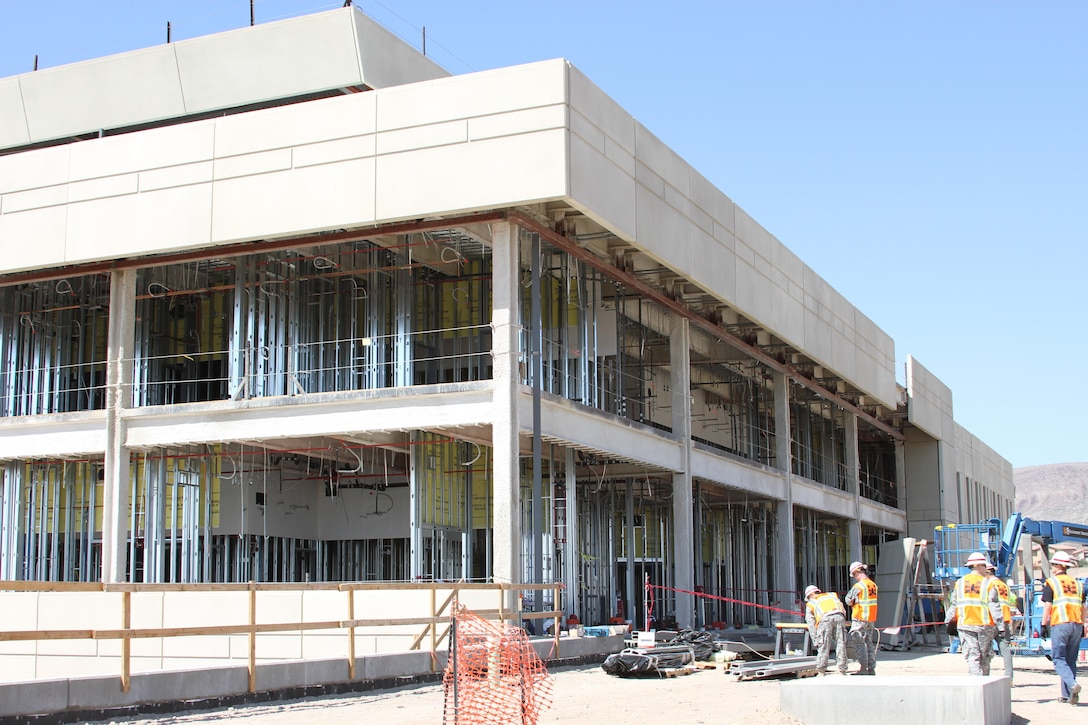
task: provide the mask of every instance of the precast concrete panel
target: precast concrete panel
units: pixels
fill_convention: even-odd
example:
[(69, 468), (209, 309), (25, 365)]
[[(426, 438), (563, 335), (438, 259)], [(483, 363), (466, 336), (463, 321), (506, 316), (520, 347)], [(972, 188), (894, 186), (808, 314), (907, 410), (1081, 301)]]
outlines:
[(854, 519), (856, 515), (856, 504), (853, 495), (838, 491), (819, 484), (809, 483), (794, 477), (791, 482), (791, 488), (794, 505), (830, 514), (847, 519)]
[(671, 266), (685, 271), (691, 268), (691, 253), (688, 230), (690, 223), (677, 210), (666, 203), (663, 197), (664, 187), (659, 177), (652, 176), (652, 172), (641, 172), (647, 167), (640, 167), (640, 179), (635, 188), (636, 208), (636, 236), (638, 247), (655, 259), (668, 261)]
[(186, 115), (187, 109), (183, 99), (174, 56), (175, 44), (155, 47), (35, 72), (19, 76), (30, 141), (35, 142)]
[(65, 261), (70, 264), (115, 257), (124, 257), (156, 252), (179, 250), (206, 245), (210, 242), (212, 188), (209, 183), (68, 204)]
[(643, 125), (635, 122), (635, 154), (638, 161), (685, 197), (689, 196), (689, 174), (690, 166), (683, 159)]
[[(572, 109), (598, 128), (605, 138), (617, 148), (632, 158), (636, 152), (635, 136), (637, 123), (631, 115), (574, 66), (568, 64), (569, 74), (569, 102)], [(607, 153), (607, 149), (597, 149), (603, 151)]]
[(0, 109), (6, 109), (0, 115), (0, 148), (11, 147), (29, 143), (30, 137), (21, 92), (19, 78), (15, 77), (0, 80)]
[(67, 226), (67, 208), (62, 205), (26, 211), (0, 214), (0, 249), (4, 250), (0, 258), (0, 273), (12, 272), (52, 266), (65, 257), (65, 237)]
[(66, 180), (72, 182), (81, 181), (211, 160), (214, 154), (215, 122), (208, 120), (146, 130), (141, 132), (89, 140), (64, 147), (70, 149), (71, 158)]
[(214, 130), (214, 152), (216, 159), (275, 149), (282, 149), (373, 134), (376, 129), (376, 95), (371, 92), (324, 99), (315, 102), (301, 103), (255, 112), (230, 115), (216, 120)]
[(361, 67), (362, 83), (371, 88), (382, 88), (449, 76), (449, 72), (376, 22), (367, 17), (360, 9), (356, 9), (351, 14)]
[(211, 237), (213, 243), (228, 243), (233, 241), (279, 235), (299, 234), (326, 229), (368, 224), (374, 222), (374, 159), (365, 158), (343, 162), (216, 181), (214, 185)]
[(566, 62), (561, 60), (552, 60), (383, 89), (378, 96), (377, 123), (379, 132), (504, 113), (512, 111), (566, 103)]
[(568, 195), (566, 153), (567, 134), (563, 128), (466, 143), (377, 156), (375, 216), (382, 221), (497, 208), (562, 198)]
[(907, 356), (906, 383), (908, 398), (907, 414), (909, 422), (937, 439), (942, 437), (953, 416), (953, 405), (951, 389), (912, 356)]
[[(62, 146), (0, 156), (0, 195), (4, 195), (37, 188), (65, 184), (69, 178), (72, 145)], [(4, 197), (0, 197), (0, 211), (8, 209)]]
[(184, 96), (185, 113), (195, 113), (220, 108), (235, 107), (317, 91), (358, 86), (362, 81), (354, 32), (348, 13), (328, 12), (250, 27), (176, 43), (177, 70)]

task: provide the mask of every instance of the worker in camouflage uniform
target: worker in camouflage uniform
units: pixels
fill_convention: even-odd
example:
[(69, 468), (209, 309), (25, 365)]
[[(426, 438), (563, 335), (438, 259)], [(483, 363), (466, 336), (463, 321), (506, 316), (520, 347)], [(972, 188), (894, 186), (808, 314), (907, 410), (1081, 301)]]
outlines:
[(857, 675), (875, 675), (875, 667), (878, 644), (878, 637), (876, 628), (878, 591), (875, 582), (868, 576), (867, 567), (861, 562), (853, 562), (850, 566), (850, 574), (855, 578), (855, 583), (845, 597), (845, 604), (851, 608), (851, 621), (849, 637), (854, 643), (855, 652), (860, 665)]
[(1012, 615), (1015, 608), (1015, 597), (1011, 592), (1006, 582), (996, 576), (996, 565), (990, 562), (987, 566), (987, 583), (997, 589), (1002, 612), (1002, 619), (1004, 623), (1004, 636), (996, 638), (996, 642), (1005, 667), (1005, 676), (1009, 678), (1011, 684), (1014, 674), (1013, 656), (1011, 648), (1012, 630)]
[(970, 675), (989, 675), (991, 660), (994, 654), (993, 643), (996, 636), (1004, 637), (1005, 628), (997, 588), (989, 585), (986, 578), (988, 559), (983, 553), (975, 552), (967, 559), (966, 566), (971, 570), (956, 582), (947, 611), (946, 623), (955, 620)]
[(810, 584), (805, 590), (804, 594), (806, 602), (805, 615), (810, 636), (817, 647), (817, 659), (816, 668), (820, 676), (824, 675), (828, 662), (831, 644), (834, 639), (836, 654), (836, 662), (839, 673), (845, 675), (847, 671), (847, 660), (845, 626), (845, 609), (837, 594), (831, 592), (825, 593), (815, 586)]

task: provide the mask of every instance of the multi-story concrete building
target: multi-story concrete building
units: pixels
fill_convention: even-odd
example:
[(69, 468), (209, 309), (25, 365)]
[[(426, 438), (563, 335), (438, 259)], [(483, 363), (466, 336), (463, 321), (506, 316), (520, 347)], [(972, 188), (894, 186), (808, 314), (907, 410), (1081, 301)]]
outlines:
[(765, 610), (694, 599), (695, 590), (765, 604), (787, 599), (807, 582), (842, 588), (851, 559), (874, 560), (876, 544), (906, 535), (929, 538), (934, 524), (1009, 514), (1013, 499), (1011, 465), (955, 422), (949, 388), (912, 358), (897, 384), (893, 339), (566, 60), (453, 76), (351, 7), (7, 78), (0, 86), (0, 579), (155, 582), (460, 579), (567, 582), (569, 597), (561, 606), (588, 622), (641, 615), (644, 578), (672, 588), (657, 610), (680, 621), (752, 622)]

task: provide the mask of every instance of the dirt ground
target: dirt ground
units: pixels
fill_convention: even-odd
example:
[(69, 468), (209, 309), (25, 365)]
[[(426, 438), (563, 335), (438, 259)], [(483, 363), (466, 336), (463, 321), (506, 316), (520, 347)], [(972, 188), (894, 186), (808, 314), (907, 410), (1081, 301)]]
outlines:
[[(607, 675), (597, 666), (553, 670), (553, 704), (542, 716), (539, 723), (568, 723), (670, 725), (731, 722), (797, 724), (778, 709), (780, 681), (773, 680), (740, 682), (719, 667), (684, 676), (664, 679), (626, 679)], [(152, 725), (213, 723), (229, 719), (248, 725), (295, 725), (318, 722), (322, 725), (356, 725), (363, 722), (384, 725), (413, 725), (442, 723), (443, 697), (440, 683), (353, 695), (347, 695), (147, 717), (121, 718), (110, 722)], [(1012, 696), (1013, 725), (1084, 725), (1088, 720), (1088, 689), (1084, 703), (1076, 707), (1057, 702), (1060, 687), (1050, 662), (1043, 657), (1017, 657)], [(877, 668), (878, 675), (966, 675), (966, 665), (961, 655), (916, 649), (910, 652), (880, 652)], [(994, 661), (994, 675), (1003, 671), (999, 659)], [(1081, 668), (1081, 680), (1088, 682), (1088, 672)], [(844, 711), (844, 720), (852, 717)]]

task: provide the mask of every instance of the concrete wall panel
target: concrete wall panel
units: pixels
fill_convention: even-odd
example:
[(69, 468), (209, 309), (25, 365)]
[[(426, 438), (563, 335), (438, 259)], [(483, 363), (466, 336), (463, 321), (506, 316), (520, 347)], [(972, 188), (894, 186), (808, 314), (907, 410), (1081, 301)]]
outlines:
[(374, 159), (357, 159), (350, 161), (221, 181), (214, 184), (214, 212), (211, 222), (211, 237), (214, 242), (223, 243), (237, 240), (302, 233), (321, 229), (345, 227), (373, 222)]
[(362, 82), (354, 30), (347, 16), (336, 13), (321, 13), (226, 32), (173, 44), (177, 57), (177, 72), (183, 89), (186, 110), (190, 112), (248, 104), (297, 94), (300, 89), (331, 89), (358, 85)]
[(621, 150), (630, 156), (635, 156), (636, 121), (630, 114), (606, 94), (578, 69), (568, 64), (569, 82), (569, 102), (572, 109), (599, 128), (602, 134)]
[[(267, 113), (243, 113), (216, 119), (214, 129), (214, 150), (217, 157), (234, 156), (353, 137), (374, 132), (376, 101), (373, 92), (325, 99), (318, 103), (303, 103), (286, 106)], [(270, 116), (275, 116), (275, 121), (270, 123)]]
[[(567, 195), (566, 136), (564, 131), (552, 130), (378, 157), (375, 214), (378, 219), (389, 220), (499, 207), (520, 203), (560, 198)], [(473, 183), (463, 183), (466, 169), (472, 169)]]
[(209, 242), (211, 227), (211, 185), (204, 184), (156, 191), (135, 195), (97, 199), (68, 205), (65, 258), (68, 264), (113, 257), (122, 257), (144, 253), (150, 250), (165, 251), (205, 245)]
[(382, 88), (449, 76), (448, 71), (367, 16), (359, 9), (351, 14), (360, 59), (363, 83), (370, 88)]
[(580, 137), (573, 134), (570, 139), (570, 178), (571, 196), (577, 198), (594, 209), (596, 217), (623, 238), (632, 239), (635, 235), (635, 182), (633, 177)]
[(4, 113), (0, 113), (0, 148), (16, 146), (28, 143), (30, 139), (22, 98), (19, 78), (13, 77), (0, 80), (0, 108), (6, 109)]
[(487, 116), (512, 111), (566, 103), (566, 63), (560, 59), (384, 89), (378, 97), (377, 116), (377, 130), (381, 132), (475, 117)]
[(186, 110), (174, 58), (174, 44), (155, 47), (35, 72), (19, 76), (30, 138), (35, 141), (132, 125), (151, 120), (185, 115)]
[(212, 121), (201, 121), (122, 135), (89, 140), (69, 146), (71, 158), (67, 181), (94, 179), (209, 160), (213, 158), (215, 126)]

